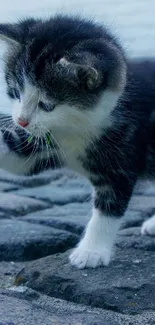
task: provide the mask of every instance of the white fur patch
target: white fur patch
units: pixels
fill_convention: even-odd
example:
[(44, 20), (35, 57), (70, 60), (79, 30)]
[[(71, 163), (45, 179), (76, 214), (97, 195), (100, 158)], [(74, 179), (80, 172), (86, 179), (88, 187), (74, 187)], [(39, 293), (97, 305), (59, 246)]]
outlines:
[(98, 138), (103, 131), (105, 129), (111, 125), (111, 119), (109, 115), (116, 105), (119, 97), (121, 93), (118, 91), (105, 90), (95, 106), (88, 110), (80, 109), (76, 107), (65, 104), (57, 105), (53, 111), (49, 112), (45, 112), (37, 107), (39, 99), (45, 102), (50, 100), (43, 96), (46, 96), (40, 93), (38, 89), (25, 80), (25, 85), (24, 92), (21, 96), (21, 102), (17, 101), (14, 101), (16, 105), (13, 111), (13, 119), (17, 125), (19, 118), (28, 121), (29, 123), (26, 129), (31, 133), (37, 136), (44, 136), (48, 133), (51, 133), (51, 139), (54, 139), (60, 149), (59, 151), (60, 157), (68, 167), (81, 174), (86, 177), (88, 176), (77, 158), (80, 156), (85, 157), (86, 149), (90, 144), (93, 145), (93, 141)]
[(17, 98), (17, 100), (13, 100), (13, 109), (12, 113), (13, 119), (16, 124), (18, 124), (18, 119), (25, 120), (31, 122), (32, 116), (37, 114), (37, 110), (36, 109), (38, 104), (39, 98), (39, 92), (36, 87), (35, 87), (32, 85), (26, 80), (25, 81), (24, 93), (20, 94), (21, 96), (20, 102)]
[(141, 228), (141, 234), (144, 235), (155, 235), (155, 214), (154, 216), (144, 222)]
[(108, 265), (111, 257), (112, 250), (115, 240), (117, 232), (120, 226), (120, 220), (103, 215), (96, 209), (94, 209), (92, 217), (87, 226), (86, 231), (84, 236), (76, 248), (75, 248), (70, 256), (70, 260), (71, 264), (81, 269), (87, 267), (94, 268), (98, 266), (104, 265)]

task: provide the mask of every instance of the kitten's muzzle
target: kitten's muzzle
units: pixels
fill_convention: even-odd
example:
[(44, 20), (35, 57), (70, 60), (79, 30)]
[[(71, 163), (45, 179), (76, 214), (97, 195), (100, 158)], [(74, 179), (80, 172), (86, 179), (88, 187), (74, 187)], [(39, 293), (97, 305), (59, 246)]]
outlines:
[(18, 123), (21, 127), (26, 128), (24, 127), (28, 126), (29, 122), (25, 120), (23, 120), (19, 118), (18, 121)]

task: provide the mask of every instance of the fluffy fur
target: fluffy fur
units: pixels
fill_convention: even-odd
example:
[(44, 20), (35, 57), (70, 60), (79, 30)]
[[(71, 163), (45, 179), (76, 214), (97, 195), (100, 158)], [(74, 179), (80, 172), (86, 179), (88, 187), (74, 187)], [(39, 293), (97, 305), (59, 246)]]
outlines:
[[(28, 175), (41, 172), (46, 169), (67, 166), (80, 173), (89, 179), (94, 188), (94, 205), (93, 214), (81, 241), (70, 257), (71, 263), (79, 268), (105, 265), (109, 263), (115, 239), (123, 216), (126, 210), (136, 183), (139, 178), (153, 178), (155, 174), (155, 62), (130, 62), (126, 60), (121, 46), (114, 36), (103, 26), (78, 18), (56, 16), (47, 21), (30, 19), (13, 25), (5, 24), (0, 24), (0, 33), (2, 40), (7, 42), (8, 48), (5, 71), (8, 95), (14, 100), (12, 117), (1, 117), (1, 140), (0, 167), (10, 171)], [(18, 127), (21, 121), (27, 124), (26, 129)], [(10, 124), (17, 127), (12, 131)]]

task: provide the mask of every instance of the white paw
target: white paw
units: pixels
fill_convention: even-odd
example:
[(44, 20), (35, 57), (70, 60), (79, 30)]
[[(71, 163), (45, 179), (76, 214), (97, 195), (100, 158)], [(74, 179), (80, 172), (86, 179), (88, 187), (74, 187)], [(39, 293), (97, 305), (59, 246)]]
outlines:
[(152, 217), (144, 222), (141, 228), (141, 234), (144, 235), (155, 235), (155, 216)]
[(78, 267), (79, 269), (88, 268), (95, 268), (99, 266), (105, 266), (109, 264), (111, 253), (111, 251), (102, 247), (102, 249), (98, 250), (87, 248), (86, 245), (84, 245), (82, 241), (81, 242), (78, 247), (74, 249), (69, 258), (72, 265)]

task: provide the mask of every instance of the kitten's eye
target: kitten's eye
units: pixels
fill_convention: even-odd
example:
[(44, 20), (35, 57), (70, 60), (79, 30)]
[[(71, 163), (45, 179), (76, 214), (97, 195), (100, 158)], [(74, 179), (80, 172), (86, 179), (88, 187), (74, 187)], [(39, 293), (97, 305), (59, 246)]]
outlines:
[(20, 92), (16, 89), (14, 89), (14, 94), (16, 98), (20, 100), (21, 99), (20, 94)]
[(53, 104), (47, 104), (41, 101), (39, 101), (38, 106), (38, 107), (44, 111), (48, 112), (52, 111), (55, 107), (57, 105)]
[(18, 99), (20, 102), (21, 98), (20, 93), (18, 90), (19, 89), (14, 88), (10, 88), (8, 91), (9, 98), (10, 97), (13, 99)]

